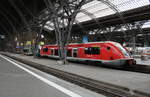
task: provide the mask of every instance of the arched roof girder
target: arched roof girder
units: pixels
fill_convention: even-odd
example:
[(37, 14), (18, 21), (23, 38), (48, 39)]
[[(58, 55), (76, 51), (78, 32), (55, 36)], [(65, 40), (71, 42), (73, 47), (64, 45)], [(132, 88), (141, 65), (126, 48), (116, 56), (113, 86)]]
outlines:
[(82, 10), (78, 11), (90, 17), (91, 19), (95, 19), (96, 17), (94, 14), (89, 12), (85, 9), (80, 9)]
[(0, 11), (1, 17), (2, 15), (4, 19), (5, 18), (8, 22), (12, 28), (13, 30), (13, 32), (17, 33), (17, 31), (15, 27), (12, 22), (8, 17), (3, 11)]
[[(96, 16), (93, 13), (88, 12), (86, 9), (82, 9), (79, 11), (80, 12), (90, 17), (93, 20), (96, 22), (96, 24), (100, 26), (100, 23), (97, 20)], [(81, 25), (81, 24), (80, 25)], [(81, 26), (82, 27), (82, 26)]]
[(21, 26), (21, 23), (18, 21), (16, 17), (14, 17), (11, 13), (10, 14), (2, 4), (0, 7), (0, 9), (3, 9), (1, 11), (5, 12), (6, 15), (12, 19), (10, 20), (14, 20), (11, 22), (14, 22), (20, 26)]
[[(106, 5), (107, 7), (108, 5), (108, 9), (109, 8), (115, 12), (121, 20), (123, 23), (123, 24), (127, 24), (126, 23), (123, 17), (122, 13), (120, 13), (120, 10), (112, 3), (108, 0), (96, 0)], [(96, 21), (95, 22), (99, 25), (101, 24), (96, 20), (96, 16), (93, 14), (89, 12), (85, 9), (80, 9), (82, 10), (78, 11), (88, 16), (92, 19)], [(79, 23), (77, 22), (79, 21), (75, 20), (77, 24)], [(81, 23), (80, 26), (81, 28)], [(90, 0), (92, 1), (94, 0)]]
[(8, 0), (9, 2), (13, 7), (19, 15), (19, 16), (27, 28), (28, 31), (31, 32), (31, 28), (30, 27), (24, 16), (20, 10), (16, 5), (13, 0)]
[[(115, 12), (124, 24), (126, 23), (123, 17), (122, 13), (120, 13), (120, 10), (112, 3), (108, 0), (96, 0), (106, 5), (107, 7), (108, 5), (108, 9), (109, 8)], [(90, 17), (91, 19), (96, 20), (96, 17), (93, 13), (89, 12), (87, 11), (89, 10), (83, 9), (82, 9), (78, 12), (81, 12), (86, 15)], [(95, 22), (98, 24), (101, 24), (97, 22), (99, 21), (97, 21)], [(91, 0), (90, 2), (94, 1), (95, 0)]]
[(9, 31), (10, 32), (4, 25), (0, 23), (0, 26), (5, 32), (0, 31), (0, 34), (7, 35), (9, 36), (10, 35)]
[[(126, 23), (125, 21), (122, 13), (120, 13), (120, 11), (113, 3), (108, 0), (96, 0), (100, 2), (101, 2), (101, 3), (106, 5), (107, 7), (108, 5), (108, 9), (109, 8), (115, 12), (121, 20), (123, 24), (127, 24)], [(88, 12), (88, 10), (84, 9), (82, 9), (79, 11), (88, 16), (96, 22), (96, 25), (97, 23), (100, 27), (100, 23), (96, 20), (96, 16), (92, 13)], [(126, 36), (125, 32), (123, 30), (124, 35)], [(90, 0), (92, 1), (94, 0)], [(127, 26), (127, 28), (128, 28), (128, 27)]]
[(123, 17), (123, 14), (119, 12), (121, 11), (113, 4), (113, 3), (108, 0), (97, 0), (100, 1), (102, 3), (106, 5), (115, 12), (116, 12), (116, 13), (124, 24), (126, 23)]
[(26, 12), (30, 14), (30, 17), (31, 15), (34, 19), (34, 16), (32, 12), (27, 8), (22, 0), (17, 1), (20, 2), (21, 6), (23, 6), (23, 7), (26, 11)]
[[(49, 20), (48, 19), (43, 21), (45, 23), (42, 23), (43, 27), (46, 26), (44, 25), (51, 27), (49, 28), (55, 29), (55, 27), (51, 25), (46, 24)], [(84, 31), (84, 27), (81, 25), (77, 19), (76, 18), (74, 22), (83, 30), (81, 31)]]
[[(127, 24), (123, 16), (123, 13), (120, 13), (120, 11), (113, 3), (108, 0), (97, 0), (100, 1), (105, 4), (115, 12), (116, 12), (116, 13), (119, 17), (121, 20), (123, 24)], [(139, 32), (142, 32), (142, 30), (139, 24), (138, 27)], [(129, 25), (125, 25), (125, 29), (126, 27), (129, 31), (130, 28)], [(124, 34), (124, 38), (126, 38), (126, 34), (124, 30), (122, 30)]]

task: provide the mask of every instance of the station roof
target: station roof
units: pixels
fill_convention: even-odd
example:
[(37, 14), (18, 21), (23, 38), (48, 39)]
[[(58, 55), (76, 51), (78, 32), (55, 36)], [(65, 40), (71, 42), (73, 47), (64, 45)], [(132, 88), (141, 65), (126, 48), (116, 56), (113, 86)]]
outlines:
[(42, 10), (46, 8), (45, 4), (43, 0), (0, 0), (0, 35), (3, 34), (7, 36), (11, 35), (15, 35), (14, 32), (18, 32), (22, 29), (26, 29), (24, 28), (25, 26), (25, 22), (28, 22), (29, 25), (31, 23), (28, 21), (35, 19), (37, 14), (42, 11)]
[[(80, 11), (77, 15), (75, 21), (74, 25), (75, 24), (78, 24), (84, 22), (93, 20), (97, 20), (99, 18), (108, 16), (116, 14), (117, 12), (120, 13), (126, 12), (126, 11), (139, 8), (141, 7), (150, 5), (150, 1), (148, 0), (109, 0), (109, 2), (104, 2), (108, 0), (106, 0), (102, 1), (104, 0), (94, 0), (82, 6), (82, 7)], [(54, 24), (52, 22), (48, 21), (45, 26), (46, 29), (53, 30), (54, 28)], [(145, 27), (149, 27), (148, 24), (147, 26), (143, 26)]]
[[(109, 5), (104, 2), (98, 1), (99, 0), (95, 0), (91, 2), (86, 4), (81, 8), (81, 12), (77, 14), (76, 20), (80, 22), (81, 22), (93, 19), (93, 18), (97, 18), (106, 16), (111, 15), (116, 13), (116, 11), (109, 7)], [(148, 5), (150, 4), (149, 0), (109, 0), (109, 1), (112, 5), (113, 6), (117, 9), (118, 12), (121, 12), (137, 8)], [(91, 13), (91, 17), (90, 15)]]
[[(9, 35), (7, 34), (11, 34), (16, 30), (21, 32), (20, 29), (26, 29), (24, 28), (26, 24), (25, 21), (27, 21), (30, 26), (30, 20), (38, 20), (38, 16), (45, 8), (46, 10), (46, 4), (45, 6), (44, 0), (0, 0), (0, 35), (4, 34)], [(85, 23), (91, 23), (92, 20), (97, 20), (98, 18), (110, 16), (115, 14), (118, 12), (127, 12), (125, 11), (136, 9), (144, 6), (148, 6), (150, 5), (150, 1), (148, 0), (86, 0), (88, 1), (92, 1), (83, 5), (79, 13), (77, 14), (76, 19), (74, 24)], [(47, 21), (46, 25), (44, 27), (49, 30), (54, 30), (54, 25), (51, 21)], [(149, 27), (149, 23), (147, 23), (146, 26), (142, 26), (145, 27)], [(23, 17), (21, 17), (20, 13), (21, 13)], [(15, 8), (16, 7), (18, 10), (15, 9)], [(14, 7), (14, 4), (16, 6)], [(111, 7), (113, 6), (114, 8)], [(88, 27), (91, 25), (87, 26)]]

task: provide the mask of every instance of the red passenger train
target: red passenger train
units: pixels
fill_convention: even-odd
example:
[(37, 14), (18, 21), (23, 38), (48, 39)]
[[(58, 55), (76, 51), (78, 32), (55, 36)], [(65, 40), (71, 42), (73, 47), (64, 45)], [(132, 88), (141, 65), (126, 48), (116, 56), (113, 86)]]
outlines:
[[(77, 43), (69, 44), (67, 47), (67, 60), (78, 61), (91, 61), (97, 63), (99, 63), (111, 66), (117, 66), (132, 65), (136, 64), (135, 60), (132, 58), (131, 57), (127, 50), (122, 46), (119, 43), (110, 41), (107, 41), (103, 42), (97, 42), (81, 43)], [(42, 56), (46, 56), (51, 57), (58, 58), (59, 50), (57, 45), (47, 45), (43, 46), (40, 52), (41, 57)]]

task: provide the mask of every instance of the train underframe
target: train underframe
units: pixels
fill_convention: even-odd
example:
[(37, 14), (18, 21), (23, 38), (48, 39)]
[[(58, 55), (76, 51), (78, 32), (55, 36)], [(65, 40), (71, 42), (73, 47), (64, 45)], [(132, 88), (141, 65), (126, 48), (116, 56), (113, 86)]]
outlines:
[[(118, 67), (129, 66), (136, 65), (136, 62), (133, 58), (125, 59), (109, 60), (105, 60), (93, 59), (84, 58), (72, 57), (67, 57), (67, 60), (70, 61), (75, 61), (87, 63), (95, 64), (99, 65), (103, 65), (113, 67)], [(59, 56), (48, 55), (49, 56), (48, 57), (52, 58), (59, 59)], [(47, 55), (41, 55), (43, 56), (47, 56)]]

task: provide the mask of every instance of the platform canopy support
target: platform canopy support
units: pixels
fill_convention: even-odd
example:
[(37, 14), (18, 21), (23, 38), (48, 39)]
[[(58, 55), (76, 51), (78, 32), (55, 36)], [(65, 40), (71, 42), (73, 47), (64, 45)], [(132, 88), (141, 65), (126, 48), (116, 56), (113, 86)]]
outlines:
[(75, 20), (76, 16), (80, 9), (81, 9), (82, 5), (84, 5), (86, 0), (45, 0), (45, 5), (46, 3), (49, 12), (52, 17), (52, 20), (54, 24), (55, 29), (55, 33), (57, 37), (57, 43), (59, 47), (59, 54), (60, 58), (64, 65), (65, 64), (67, 63), (66, 58), (67, 53), (66, 46), (68, 44), (70, 37), (72, 26)]

